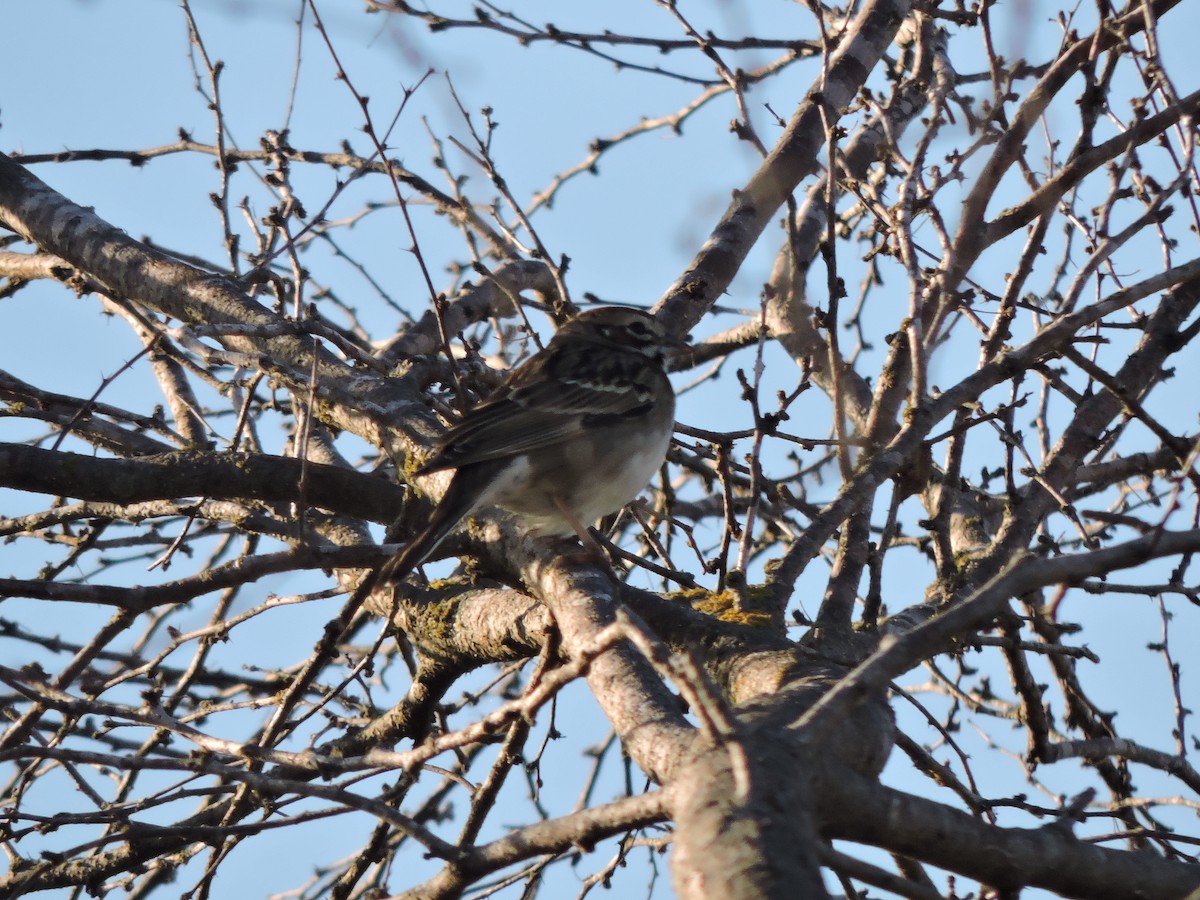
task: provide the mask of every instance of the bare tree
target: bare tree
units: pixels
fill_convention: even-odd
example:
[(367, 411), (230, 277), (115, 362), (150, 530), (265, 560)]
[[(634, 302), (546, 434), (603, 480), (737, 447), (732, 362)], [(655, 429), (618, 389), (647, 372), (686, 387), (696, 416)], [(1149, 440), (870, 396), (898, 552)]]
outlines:
[[(409, 86), (391, 113), (369, 100), (319, 2), (295, 4), (304, 65), (331, 65), (361, 132), (303, 146), (285, 126), (236, 142), (221, 61), (184, 0), (197, 84), (217, 127), (154, 147), (23, 150), (0, 157), (0, 314), (10, 338), (29, 326), (13, 305), (45, 282), (82, 297), (72, 315), (113, 317), (140, 345), (86, 397), (61, 392), (61, 357), (28, 374), (0, 369), (6, 578), (0, 578), (0, 839), (9, 858), (0, 897), (62, 888), (66, 895), (248, 896), (227, 874), (237, 857), (256, 859), (266, 890), (301, 897), (533, 896), (569, 862), (579, 866), (581, 895), (600, 885), (667, 896), (653, 860), (666, 849), (676, 897), (855, 897), (1015, 897), (1028, 887), (1071, 898), (1200, 897), (1198, 741), (1189, 727), (1200, 600), (1192, 563), (1200, 545), (1195, 394), (1171, 376), (1200, 351), (1200, 216), (1195, 148), (1200, 72), (1162, 49), (1197, 20), (1178, 0), (1022, 14), (1023, 4), (870, 0), (845, 10), (813, 5), (796, 33), (728, 33), (717, 10), (662, 0), (658, 33), (536, 24), (518, 8), (372, 0), (383, 27), (423, 28), (440, 70), (482, 39), (529, 62), (548, 83), (566, 64), (689, 93), (669, 115), (632, 108), (571, 167), (539, 154), (538, 134), (521, 151), (546, 173), (542, 191), (518, 197), (500, 162), (499, 97), (467, 97), (439, 75)], [(590, 174), (621, 190), (613, 155), (644, 152), (650, 135), (687, 129), (692, 142), (748, 146), (759, 158), (744, 184), (696, 166), (696, 191), (732, 191), (653, 310), (691, 349), (673, 357), (682, 419), (661, 478), (603, 530), (619, 577), (494, 512), (474, 517), (438, 550), (443, 562), (391, 588), (363, 580), (421, 527), (446, 478), (412, 476), (439, 433), (586, 299), (550, 210)], [(110, 220), (41, 181), (81, 165), (159, 167), (200, 158), (208, 167), (191, 189), (215, 208), (222, 254), (128, 236), (155, 223)], [(396, 156), (389, 133), (423, 91), (462, 111), (453, 134), (428, 126), (432, 162)], [(384, 215), (416, 265), (407, 284), (390, 283), (369, 226)], [(594, 703), (612, 733), (594, 746), (558, 731), (571, 706)], [(1054, 28), (1054, 52), (1004, 59), (998, 34)], [(161, 396), (143, 406), (111, 399), (113, 381), (134, 368), (151, 374)], [(753, 251), (775, 258), (765, 285), (734, 286)], [(602, 81), (579, 88), (580, 109), (606, 109)], [(281, 832), (303, 866), (273, 870)], [(701, 123), (711, 108), (726, 109), (732, 134)], [(763, 95), (802, 97), (789, 112)], [(1137, 714), (1165, 709), (1158, 729)]]

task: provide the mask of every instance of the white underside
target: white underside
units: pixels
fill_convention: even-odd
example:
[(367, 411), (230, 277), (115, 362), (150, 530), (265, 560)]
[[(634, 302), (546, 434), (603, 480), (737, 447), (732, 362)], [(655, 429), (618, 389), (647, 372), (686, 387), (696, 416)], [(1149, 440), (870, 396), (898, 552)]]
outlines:
[[(517, 457), (489, 487), (478, 506), (496, 505), (518, 514), (530, 530), (543, 535), (571, 535), (576, 530), (558, 511), (558, 501), (573, 511), (582, 525), (590, 525), (603, 516), (618, 510), (635, 497), (648, 483), (663, 461), (671, 435), (671, 428), (666, 428), (657, 443), (631, 455), (616, 454), (610, 446), (586, 459), (578, 459), (579, 447), (573, 448), (575, 455), (568, 467), (577, 473), (574, 483), (560, 487), (559, 496), (530, 483), (533, 474), (526, 456)], [(560, 479), (541, 478), (541, 482)]]

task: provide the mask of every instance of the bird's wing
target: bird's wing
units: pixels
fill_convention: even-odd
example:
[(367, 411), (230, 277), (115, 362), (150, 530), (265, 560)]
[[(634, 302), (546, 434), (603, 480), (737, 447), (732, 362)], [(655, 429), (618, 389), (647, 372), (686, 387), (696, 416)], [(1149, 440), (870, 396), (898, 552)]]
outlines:
[(549, 355), (536, 370), (520, 367), (481, 405), (470, 411), (442, 439), (439, 450), (420, 470), (425, 473), (527, 452), (560, 443), (579, 435), (586, 426), (609, 423), (644, 412), (651, 404), (650, 387), (637, 384), (640, 368), (620, 360), (604, 360), (605, 370), (586, 380), (569, 376), (557, 355)]

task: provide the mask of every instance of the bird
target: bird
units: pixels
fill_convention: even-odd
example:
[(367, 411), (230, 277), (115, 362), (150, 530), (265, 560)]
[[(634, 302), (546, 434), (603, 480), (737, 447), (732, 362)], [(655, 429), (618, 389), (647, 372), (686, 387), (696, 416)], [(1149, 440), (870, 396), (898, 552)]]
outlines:
[(376, 584), (398, 583), (424, 562), (464, 518), (481, 508), (497, 506), (517, 515), (531, 532), (547, 537), (576, 535), (595, 546), (585, 527), (624, 506), (644, 488), (665, 459), (674, 427), (675, 394), (664, 368), (666, 354), (673, 345), (684, 346), (649, 311), (612, 305), (587, 310), (566, 321), (543, 349), (515, 368), (483, 402), (469, 411), (437, 441), (432, 455), (414, 472), (418, 476), (453, 469), (452, 480), (425, 527), (378, 571)]

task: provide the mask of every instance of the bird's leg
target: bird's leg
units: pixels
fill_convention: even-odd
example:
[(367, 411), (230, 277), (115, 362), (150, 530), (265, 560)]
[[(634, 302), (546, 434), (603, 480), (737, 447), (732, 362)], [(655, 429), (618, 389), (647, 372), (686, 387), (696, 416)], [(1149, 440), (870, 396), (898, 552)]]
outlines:
[(608, 554), (595, 538), (590, 531), (579, 519), (566, 503), (555, 495), (552, 500), (565, 521), (572, 527), (582, 543), (584, 548), (584, 557), (587, 561), (595, 563), (605, 570), (615, 581), (619, 579)]

